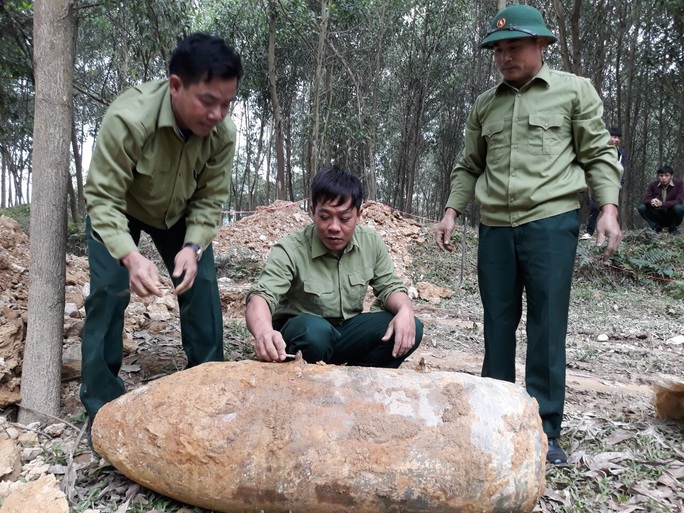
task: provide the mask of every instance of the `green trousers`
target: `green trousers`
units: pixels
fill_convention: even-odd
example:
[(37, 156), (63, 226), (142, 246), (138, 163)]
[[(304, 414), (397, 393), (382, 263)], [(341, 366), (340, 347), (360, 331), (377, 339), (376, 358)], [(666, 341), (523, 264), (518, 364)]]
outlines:
[(480, 225), (478, 256), (478, 280), (484, 311), (485, 356), (482, 371), (482, 376), (515, 382), (516, 330), (521, 319), (524, 291), (527, 303), (525, 380), (528, 393), (537, 400), (544, 431), (550, 438), (559, 438), (564, 408), (566, 352), (565, 347), (571, 284), (579, 231), (579, 211), (573, 211), (515, 227), (493, 227)]
[(398, 368), (409, 355), (418, 348), (423, 336), (423, 324), (416, 317), (416, 343), (408, 353), (400, 357), (392, 357), (394, 342), (393, 336), (387, 341), (381, 340), (394, 316), (390, 312), (363, 312), (335, 326), (323, 318), (307, 314), (297, 315), (286, 320), (274, 322), (274, 328), (281, 332), (286, 343), (286, 352), (294, 354), (301, 349), (304, 360), (310, 363), (321, 361), (332, 364), (346, 364), (356, 366), (367, 366), (393, 368)]
[[(80, 397), (89, 417), (93, 418), (102, 406), (125, 392), (124, 383), (118, 374), (122, 364), (124, 316), (130, 297), (128, 270), (112, 257), (91, 226), (90, 219), (86, 218), (86, 231), (90, 277), (90, 292), (85, 302), (86, 316), (82, 340), (82, 381)], [(188, 368), (206, 361), (223, 361), (223, 319), (212, 249), (210, 244), (198, 263), (198, 273), (191, 288), (178, 297), (182, 343)], [(129, 229), (134, 241), (138, 244), (142, 230), (150, 235), (170, 274), (174, 268), (174, 258), (183, 245), (185, 232), (184, 220), (166, 230), (154, 228), (129, 217)], [(180, 283), (181, 279), (174, 279), (174, 284)]]

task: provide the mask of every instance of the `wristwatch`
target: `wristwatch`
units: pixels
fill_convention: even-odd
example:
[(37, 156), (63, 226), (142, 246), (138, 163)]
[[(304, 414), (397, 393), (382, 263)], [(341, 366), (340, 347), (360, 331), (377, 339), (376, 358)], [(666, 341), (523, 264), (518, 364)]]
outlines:
[(187, 243), (182, 247), (190, 247), (195, 251), (197, 260), (199, 261), (201, 257), (203, 251), (200, 245), (195, 243)]

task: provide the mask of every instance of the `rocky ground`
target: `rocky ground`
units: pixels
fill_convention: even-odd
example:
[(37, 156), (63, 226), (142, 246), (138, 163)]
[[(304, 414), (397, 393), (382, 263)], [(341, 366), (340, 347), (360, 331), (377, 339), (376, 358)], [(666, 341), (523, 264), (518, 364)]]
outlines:
[[(647, 276), (648, 285), (618, 267), (608, 271), (612, 285), (605, 286), (606, 270), (600, 275), (578, 271), (573, 295), (568, 340), (568, 383), (564, 443), (571, 453), (571, 467), (562, 471), (549, 469), (546, 492), (536, 511), (684, 511), (684, 427), (676, 421), (660, 418), (654, 407), (654, 393), (659, 383), (684, 380), (684, 305), (670, 294), (659, 294)], [(46, 425), (20, 426), (14, 422), (19, 393), (24, 339), (26, 335), (28, 283), (28, 238), (13, 220), (0, 216), (0, 284), (0, 408), (4, 409), (0, 427), (0, 498), (6, 497), (0, 513), (17, 511), (122, 513), (163, 511), (188, 512), (195, 510), (140, 488), (90, 453), (82, 438), (83, 412), (77, 395), (80, 372), (80, 341), (88, 283), (87, 259), (69, 254), (67, 261), (67, 278), (61, 419)], [(410, 368), (421, 364), (432, 369), (479, 374), (482, 355), (482, 317), (475, 275), (476, 236), (473, 232), (458, 234), (455, 254), (447, 255), (435, 251), (430, 226), (413, 220), (381, 204), (368, 203), (362, 219), (383, 234), (396, 267), (415, 300), (417, 315), (425, 322), (426, 334), (421, 348), (403, 365)], [(214, 244), (224, 312), (226, 358), (236, 360), (254, 357), (242, 316), (245, 293), (275, 241), (310, 221), (303, 204), (278, 202), (223, 227)], [(133, 298), (127, 313), (125, 329), (125, 359), (122, 374), (130, 389), (184, 367), (175, 300), (171, 292), (162, 298), (147, 299)], [(590, 264), (597, 254), (590, 241), (582, 241), (578, 258)], [(524, 377), (524, 318), (520, 330), (519, 381)], [(682, 284), (682, 272), (679, 268), (668, 282)]]

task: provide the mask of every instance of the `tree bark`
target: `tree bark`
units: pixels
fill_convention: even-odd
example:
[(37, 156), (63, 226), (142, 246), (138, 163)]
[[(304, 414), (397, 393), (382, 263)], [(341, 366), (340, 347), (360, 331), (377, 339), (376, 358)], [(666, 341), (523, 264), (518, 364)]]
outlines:
[(72, 107), (72, 88), (75, 50), (75, 19), (73, 13), (73, 0), (37, 0), (34, 9), (34, 66), (36, 81), (36, 91), (33, 145), (34, 182), (30, 224), (31, 228), (29, 280), (28, 327), (22, 371), (20, 421), (25, 424), (58, 415), (60, 404), (61, 353), (63, 341), (63, 323), (65, 296), (66, 240), (66, 201), (70, 138), (63, 136), (71, 131)]
[(73, 220), (77, 222), (83, 221), (86, 213), (86, 208), (84, 192), (83, 166), (78, 137), (77, 136), (75, 123), (72, 119), (72, 148), (74, 160), (76, 184), (76, 199), (78, 218)]
[(283, 132), (280, 106), (277, 88), (277, 74), (275, 60), (275, 49), (277, 6), (275, 0), (270, 0), (269, 5), (269, 33), (268, 56), (268, 69), (269, 87), (273, 111), (274, 128), (275, 134), (276, 172), (276, 198), (280, 200), (285, 200), (285, 176), (284, 147)]

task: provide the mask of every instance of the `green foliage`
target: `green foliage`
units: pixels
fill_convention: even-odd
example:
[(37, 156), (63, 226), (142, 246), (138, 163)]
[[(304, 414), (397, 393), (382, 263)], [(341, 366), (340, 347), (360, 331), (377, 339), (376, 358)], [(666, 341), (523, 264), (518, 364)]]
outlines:
[(650, 291), (668, 295), (676, 299), (684, 298), (684, 238), (680, 236), (673, 236), (666, 234), (656, 234), (650, 230), (625, 231), (619, 250), (607, 266), (600, 261), (604, 249), (595, 246), (590, 240), (588, 244), (579, 243), (575, 277), (576, 281), (581, 282), (588, 280), (597, 281), (609, 289), (627, 281), (641, 285)]

